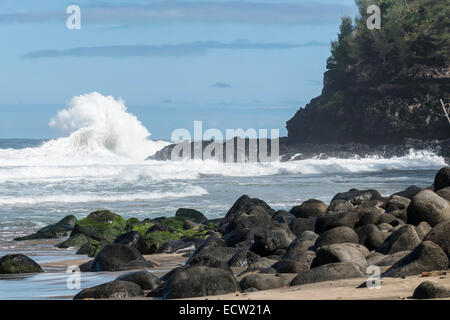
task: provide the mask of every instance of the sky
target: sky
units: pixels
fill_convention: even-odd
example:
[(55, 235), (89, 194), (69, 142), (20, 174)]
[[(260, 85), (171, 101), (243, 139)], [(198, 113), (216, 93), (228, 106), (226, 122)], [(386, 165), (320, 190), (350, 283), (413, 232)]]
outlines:
[[(286, 135), (285, 123), (296, 111), (321, 92), (323, 75), (330, 48), (330, 42), (336, 38), (341, 16), (356, 16), (355, 0), (207, 0), (203, 1), (185, 0), (120, 1), (106, 0), (52, 0), (2, 0), (0, 4), (0, 37), (3, 41), (0, 47), (0, 138), (55, 138), (60, 134), (48, 125), (49, 121), (74, 96), (96, 91), (102, 94), (122, 98), (130, 111), (137, 116), (152, 134), (153, 139), (168, 139), (175, 128), (193, 128), (193, 120), (203, 120), (204, 126), (221, 129), (253, 128), (280, 129), (280, 135)], [(78, 5), (81, 11), (81, 29), (70, 30), (65, 26), (69, 14), (65, 12), (69, 5)]]

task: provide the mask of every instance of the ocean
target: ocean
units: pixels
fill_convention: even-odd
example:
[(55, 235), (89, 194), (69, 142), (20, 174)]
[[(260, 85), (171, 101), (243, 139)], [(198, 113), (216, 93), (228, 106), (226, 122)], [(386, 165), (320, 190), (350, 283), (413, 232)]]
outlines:
[[(48, 244), (16, 243), (13, 239), (30, 233), (67, 215), (72, 214), (80, 218), (98, 209), (108, 209), (126, 218), (135, 217), (140, 219), (174, 215), (178, 208), (193, 208), (202, 212), (209, 218), (223, 217), (237, 198), (244, 194), (264, 200), (275, 209), (288, 209), (308, 199), (313, 198), (329, 202), (336, 193), (346, 191), (352, 188), (377, 190), (384, 196), (403, 190), (411, 185), (426, 187), (432, 183), (437, 170), (445, 165), (444, 159), (428, 151), (412, 150), (408, 156), (387, 159), (374, 157), (343, 159), (311, 159), (287, 162), (232, 164), (196, 160), (176, 161), (144, 161), (170, 142), (151, 140), (149, 132), (136, 117), (129, 113), (121, 102), (113, 100), (104, 101), (104, 97), (91, 97), (74, 101), (49, 123), (65, 132), (60, 138), (51, 140), (9, 139), (0, 140), (0, 256), (9, 253), (27, 252), (39, 263), (59, 259), (75, 259), (74, 251), (57, 249)], [(28, 286), (38, 283), (36, 292), (42, 289), (42, 278), (51, 276), (47, 274), (35, 276)], [(0, 289), (0, 298), (20, 298), (5, 290)], [(22, 298), (41, 298), (33, 290), (25, 294), (22, 289)], [(0, 279), (0, 288), (7, 282), (8, 287), (15, 288), (11, 280)], [(65, 295), (58, 290), (46, 297)], [(52, 281), (62, 286), (57, 275)], [(20, 286), (27, 282), (20, 281)]]

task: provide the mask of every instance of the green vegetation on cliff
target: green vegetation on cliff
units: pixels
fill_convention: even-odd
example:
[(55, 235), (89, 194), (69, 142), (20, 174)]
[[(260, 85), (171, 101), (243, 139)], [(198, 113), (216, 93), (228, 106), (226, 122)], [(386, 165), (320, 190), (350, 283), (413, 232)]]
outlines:
[[(306, 143), (321, 144), (329, 144), (362, 143), (372, 145), (401, 144), (408, 138), (423, 141), (450, 139), (450, 128), (441, 106), (440, 99), (450, 103), (450, 1), (424, 0), (356, 0), (360, 15), (353, 20), (348, 17), (343, 17), (337, 40), (331, 43), (331, 55), (327, 62), (327, 70), (324, 75), (324, 87), (320, 96), (314, 98), (304, 108), (300, 108), (291, 120), (287, 121), (288, 143), (295, 145)], [(372, 13), (367, 13), (369, 5), (376, 5), (380, 8), (381, 18), (381, 29), (368, 29), (367, 22)]]
[[(339, 68), (344, 68), (352, 64), (367, 63), (375, 64), (380, 63), (389, 67), (410, 66), (417, 64), (446, 66), (450, 60), (450, 5), (448, 1), (425, 0), (356, 0), (360, 15), (353, 23), (350, 17), (343, 17), (337, 41), (332, 42), (331, 54), (326, 67), (331, 70)], [(369, 30), (365, 24), (368, 18), (367, 7), (372, 4), (379, 5), (381, 12), (381, 29)]]

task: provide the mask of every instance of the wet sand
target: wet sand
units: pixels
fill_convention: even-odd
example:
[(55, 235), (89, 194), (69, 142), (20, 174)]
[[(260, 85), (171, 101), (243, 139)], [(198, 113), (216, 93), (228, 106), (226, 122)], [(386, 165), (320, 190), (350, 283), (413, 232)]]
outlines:
[[(236, 293), (214, 296), (194, 298), (189, 300), (294, 300), (402, 300), (411, 298), (416, 287), (422, 282), (428, 280), (445, 285), (450, 289), (450, 274), (447, 270), (447, 275), (423, 277), (419, 275), (407, 277), (405, 279), (397, 278), (383, 278), (380, 289), (356, 288), (367, 280), (367, 278), (360, 278), (330, 281), (276, 289), (245, 293)], [(449, 298), (444, 300), (450, 300)]]

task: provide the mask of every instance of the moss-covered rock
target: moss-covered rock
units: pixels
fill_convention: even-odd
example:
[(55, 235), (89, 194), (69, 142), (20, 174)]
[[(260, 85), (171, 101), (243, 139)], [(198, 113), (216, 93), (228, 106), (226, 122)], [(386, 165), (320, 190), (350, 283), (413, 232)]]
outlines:
[(71, 233), (71, 237), (77, 234), (83, 234), (95, 240), (102, 242), (113, 242), (118, 235), (122, 233), (125, 229), (127, 222), (119, 215), (115, 214), (108, 210), (94, 211), (85, 218), (80, 220), (75, 226)]
[(14, 239), (16, 241), (32, 240), (41, 239), (54, 239), (62, 237), (67, 236), (77, 223), (77, 219), (72, 215), (70, 215), (65, 217), (58, 222), (54, 224), (50, 224), (34, 233), (23, 237), (19, 237)]
[(78, 248), (89, 242), (93, 240), (85, 235), (80, 233), (79, 233), (72, 236), (68, 239), (56, 245), (56, 247), (61, 248), (65, 248), (78, 247)]
[(15, 254), (11, 255), (7, 255), (0, 258), (0, 274), (10, 274), (31, 273), (42, 273), (43, 271), (41, 267), (33, 260), (24, 255), (20, 254)]
[(83, 255), (87, 255), (90, 257), (95, 257), (99, 251), (100, 251), (103, 246), (104, 245), (100, 242), (96, 240), (91, 240), (80, 247), (80, 248), (76, 253), (76, 254)]

